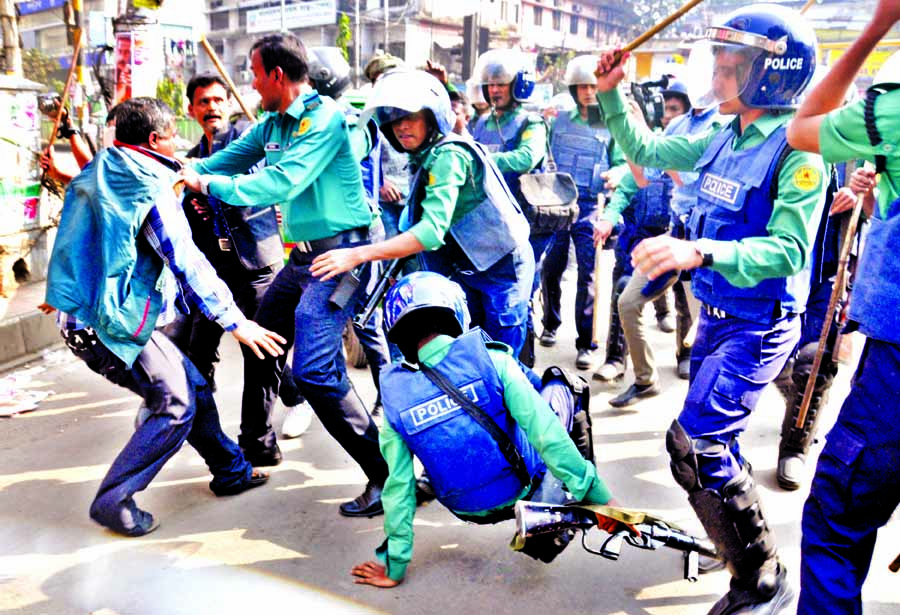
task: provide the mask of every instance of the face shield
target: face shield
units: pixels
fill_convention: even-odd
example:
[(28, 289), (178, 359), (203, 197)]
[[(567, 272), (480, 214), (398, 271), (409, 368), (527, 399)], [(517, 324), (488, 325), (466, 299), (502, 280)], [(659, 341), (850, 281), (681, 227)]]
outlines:
[(721, 27), (708, 28), (706, 39), (694, 43), (688, 60), (685, 83), (693, 107), (706, 108), (740, 98), (752, 76), (756, 60), (763, 54), (782, 55), (786, 48), (786, 41), (775, 41), (752, 33)]

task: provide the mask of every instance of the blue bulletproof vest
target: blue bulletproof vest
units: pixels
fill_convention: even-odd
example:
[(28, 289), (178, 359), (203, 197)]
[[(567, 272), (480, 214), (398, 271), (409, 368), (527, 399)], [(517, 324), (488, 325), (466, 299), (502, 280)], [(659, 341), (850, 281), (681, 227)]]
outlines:
[[(432, 148), (439, 148), (451, 142), (464, 147), (483, 169), (483, 190), (486, 196), (478, 205), (450, 227), (445, 245), (434, 251), (427, 251), (419, 254), (427, 270), (449, 275), (448, 267), (454, 266), (467, 270), (473, 268), (482, 273), (518, 247), (523, 247), (528, 243), (529, 225), (516, 200), (503, 180), (503, 176), (480, 145), (452, 133), (441, 138)], [(422, 213), (420, 204), (424, 198), (429, 173), (423, 164), (412, 180), (409, 201), (405, 215), (407, 223), (401, 227), (405, 230), (420, 220)]]
[(598, 194), (602, 193), (604, 182), (600, 175), (610, 169), (608, 151), (611, 140), (611, 135), (605, 126), (591, 126), (571, 121), (569, 113), (563, 112), (557, 118), (553, 126), (551, 140), (551, 152), (559, 170), (571, 174), (578, 188), (579, 219), (583, 219), (591, 215), (596, 208)]
[[(732, 150), (734, 131), (726, 126), (715, 136), (695, 167), (700, 173), (697, 202), (686, 225), (689, 239), (709, 238), (717, 240), (734, 241), (749, 237), (768, 236), (766, 228), (773, 210), (770, 192), (783, 151), (787, 146), (785, 127), (781, 126), (761, 144), (739, 151)], [(799, 313), (804, 311), (809, 291), (810, 271), (808, 266), (792, 277), (767, 279), (750, 288), (739, 288), (732, 285), (720, 274), (707, 267), (692, 271), (692, 290), (699, 300), (735, 316), (764, 324), (785, 313)]]
[(870, 222), (870, 226), (858, 267), (858, 275), (854, 286), (850, 308), (850, 319), (859, 323), (861, 332), (868, 337), (893, 344), (900, 344), (900, 264), (897, 259), (900, 249), (900, 199), (896, 199), (888, 208), (885, 216), (878, 205)]
[[(510, 120), (505, 123), (498, 129), (495, 122), (490, 128), (487, 123), (493, 116), (493, 114), (487, 114), (478, 119), (471, 134), (474, 140), (483, 145), (492, 153), (512, 151), (518, 146), (522, 133), (530, 122), (530, 114), (518, 106), (514, 112), (507, 112), (513, 114)], [(503, 177), (517, 201), (522, 199), (519, 178), (521, 174), (514, 172), (503, 173)]]
[(667, 229), (670, 221), (670, 204), (674, 182), (670, 176), (662, 170), (652, 169), (645, 169), (645, 176), (649, 183), (638, 191), (632, 199), (631, 206), (633, 208), (635, 224), (640, 228), (649, 227), (655, 229)]
[[(452, 511), (459, 513), (474, 513), (498, 508), (520, 496), (529, 485), (522, 484), (492, 436), (421, 372), (403, 364), (394, 363), (382, 373), (380, 381), (384, 404), (385, 418), (427, 470), (438, 500)], [(503, 386), (491, 360), (480, 329), (475, 328), (452, 342), (447, 356), (432, 368), (443, 375), (483, 410), (513, 440), (533, 481), (546, 471), (545, 465), (503, 403)]]

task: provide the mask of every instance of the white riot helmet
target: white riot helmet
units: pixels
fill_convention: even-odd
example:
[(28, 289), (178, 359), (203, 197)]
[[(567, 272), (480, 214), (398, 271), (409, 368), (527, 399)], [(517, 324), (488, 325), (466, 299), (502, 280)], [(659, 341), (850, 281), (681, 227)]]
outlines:
[(397, 140), (390, 125), (397, 120), (422, 110), (428, 111), (433, 121), (432, 132), (426, 139), (427, 144), (441, 135), (450, 134), (456, 121), (446, 89), (438, 79), (424, 71), (398, 70), (385, 73), (376, 81), (360, 119), (361, 125), (374, 116), (382, 133), (397, 151), (405, 151)]
[(883, 64), (876, 74), (873, 79), (872, 85), (893, 84), (900, 84), (900, 50), (892, 54)]
[[(564, 79), (564, 83), (567, 87), (572, 98), (578, 104), (577, 85), (592, 85), (596, 84), (596, 78), (595, 73), (598, 64), (599, 58), (593, 55), (586, 55), (573, 58), (567, 65)], [(593, 104), (597, 104), (595, 100)]]
[(473, 74), (481, 86), (482, 94), (485, 100), (489, 101), (487, 86), (493, 84), (511, 84), (510, 94), (511, 100), (520, 103), (526, 101), (534, 91), (535, 83), (534, 69), (530, 60), (525, 54), (519, 51), (510, 49), (494, 49), (486, 52), (478, 58)]

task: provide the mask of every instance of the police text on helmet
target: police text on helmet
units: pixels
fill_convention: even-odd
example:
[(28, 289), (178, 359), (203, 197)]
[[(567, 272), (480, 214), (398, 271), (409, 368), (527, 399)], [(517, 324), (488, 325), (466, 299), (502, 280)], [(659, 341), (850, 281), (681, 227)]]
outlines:
[(801, 70), (803, 67), (803, 57), (787, 58), (769, 57), (765, 59), (764, 65), (764, 69), (772, 68), (776, 70)]

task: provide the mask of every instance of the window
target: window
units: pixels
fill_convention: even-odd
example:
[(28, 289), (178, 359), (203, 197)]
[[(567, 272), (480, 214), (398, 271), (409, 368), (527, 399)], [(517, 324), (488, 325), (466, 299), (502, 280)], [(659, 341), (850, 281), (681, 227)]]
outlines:
[(595, 23), (596, 23), (594, 19), (587, 19), (586, 28), (586, 36), (590, 39), (595, 39)]
[(562, 13), (558, 10), (554, 10), (552, 16), (552, 25), (553, 29), (558, 31), (561, 30), (561, 25)]
[(210, 31), (216, 31), (225, 30), (229, 29), (229, 11), (221, 11), (214, 13), (210, 13), (209, 17), (210, 19)]
[(576, 15), (570, 15), (570, 33), (577, 35), (579, 28), (579, 17)]
[(542, 25), (543, 7), (534, 7), (533, 12), (534, 10), (534, 23), (537, 27)]

